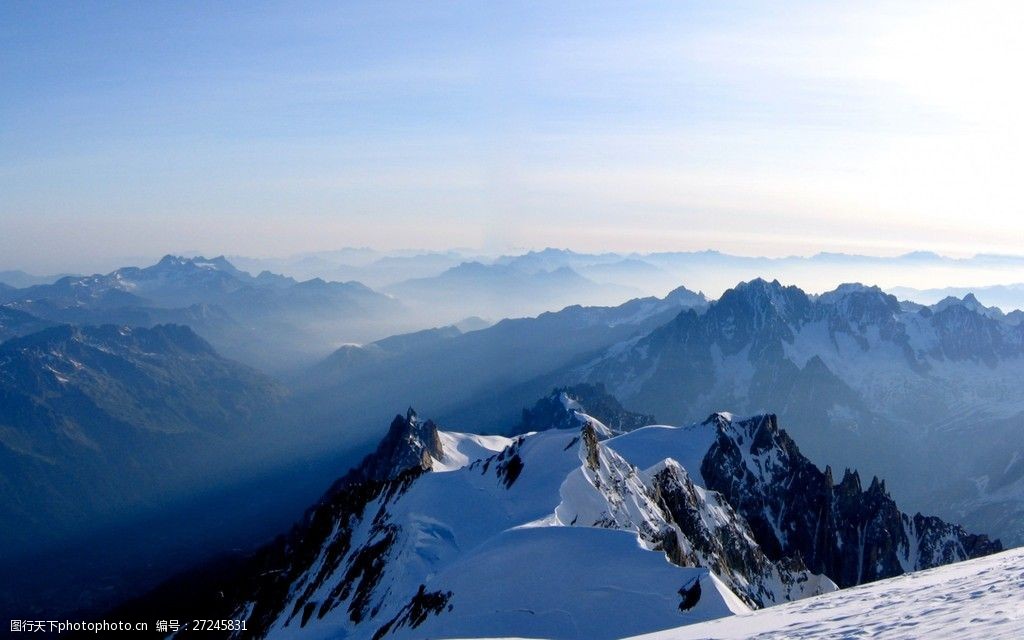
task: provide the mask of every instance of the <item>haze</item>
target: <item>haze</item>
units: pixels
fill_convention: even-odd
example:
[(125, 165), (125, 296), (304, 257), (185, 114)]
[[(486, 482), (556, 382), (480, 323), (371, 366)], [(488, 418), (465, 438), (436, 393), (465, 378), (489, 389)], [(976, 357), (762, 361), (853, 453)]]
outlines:
[(195, 251), (211, 254), (273, 255), (363, 245), (384, 249), (464, 246), (489, 254), (555, 245), (587, 251), (716, 250), (770, 256), (836, 251), (884, 255), (927, 249), (949, 255), (1018, 253), (1024, 230), (1018, 171), (1024, 160), (1024, 93), (1013, 79), (1024, 53), (1018, 34), (1024, 10), (1013, 2), (803, 3), (561, 3), (386, 3), (235, 6), (8, 2), (0, 6), (0, 266), (46, 273), (118, 267), (121, 257)]

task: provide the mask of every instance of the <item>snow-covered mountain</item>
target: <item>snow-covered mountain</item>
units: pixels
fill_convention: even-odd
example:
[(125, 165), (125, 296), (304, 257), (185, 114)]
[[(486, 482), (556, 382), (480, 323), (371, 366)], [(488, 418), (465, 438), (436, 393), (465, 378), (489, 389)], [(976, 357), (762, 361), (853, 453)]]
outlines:
[(999, 551), (1002, 547), (937, 519), (901, 514), (878, 482), (864, 492), (852, 479), (836, 485), (803, 456), (770, 414), (742, 420), (720, 413), (690, 427), (646, 426), (620, 435), (587, 413), (575, 396), (558, 389), (549, 400), (552, 407), (562, 406), (553, 428), (506, 437), (447, 432), (409, 412), (395, 418), (376, 451), (336, 483), (291, 533), (266, 549), (229, 580), (184, 585), (193, 599), (197, 590), (210, 594), (198, 608), (210, 617), (247, 619), (246, 637), (325, 637), (374, 638), (478, 637), (615, 638), (723, 617), (837, 590), (836, 582), (804, 562), (835, 572), (840, 583), (854, 584)]
[(916, 638), (970, 640), (1016, 640), (1024, 636), (1024, 549), (1015, 549), (998, 554), (915, 573), (747, 614), (635, 637), (629, 640), (789, 640), (868, 637), (880, 640), (890, 640)]
[(816, 459), (839, 468), (850, 466), (891, 479), (902, 500), (1018, 542), (1024, 541), (1024, 463), (1024, 395), (1024, 326), (993, 315), (971, 297), (944, 301), (932, 307), (906, 305), (877, 288), (851, 284), (815, 297), (773, 281), (756, 280), (733, 287), (704, 312), (686, 311), (652, 333), (612, 346), (601, 356), (569, 373), (562, 380), (601, 382), (626, 405), (671, 421), (690, 420), (708, 406), (728, 406), (748, 414), (775, 407), (802, 447)]
[(98, 307), (135, 304), (140, 306), (185, 307), (193, 304), (215, 301), (217, 296), (236, 291), (257, 280), (247, 273), (237, 270), (222, 257), (212, 258), (185, 258), (168, 255), (155, 264), (147, 267), (124, 267), (109, 273), (86, 276), (66, 276), (50, 284), (35, 285), (9, 295), (26, 306), (46, 300), (53, 308), (76, 307)]

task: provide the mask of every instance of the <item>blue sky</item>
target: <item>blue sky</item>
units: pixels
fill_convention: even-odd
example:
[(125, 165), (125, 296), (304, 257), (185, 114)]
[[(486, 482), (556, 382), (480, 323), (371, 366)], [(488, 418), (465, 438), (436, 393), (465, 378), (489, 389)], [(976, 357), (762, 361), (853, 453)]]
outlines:
[(359, 245), (387, 248), (470, 246), (491, 252), (552, 245), (588, 250), (719, 249), (744, 254), (807, 254), (822, 250), (888, 254), (924, 248), (949, 254), (1016, 253), (1024, 237), (1024, 201), (1020, 189), (1023, 98), (1015, 76), (1024, 53), (1016, 32), (1024, 13), (1014, 2), (773, 3), (402, 3), (25, 3), (0, 0), (0, 268), (80, 269), (113, 257), (189, 250), (267, 255)]

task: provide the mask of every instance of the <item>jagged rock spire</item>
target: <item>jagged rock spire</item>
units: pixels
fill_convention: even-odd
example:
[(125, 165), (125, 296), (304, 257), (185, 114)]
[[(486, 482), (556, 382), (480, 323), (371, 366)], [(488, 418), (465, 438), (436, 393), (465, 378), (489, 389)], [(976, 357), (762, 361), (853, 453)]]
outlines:
[(400, 414), (395, 416), (386, 435), (381, 441), (375, 451), (364, 459), (356, 471), (360, 481), (382, 481), (387, 480), (410, 468), (417, 468), (425, 471), (431, 469), (433, 461), (443, 459), (444, 452), (436, 424), (431, 420), (421, 421), (413, 408), (409, 407), (404, 417)]

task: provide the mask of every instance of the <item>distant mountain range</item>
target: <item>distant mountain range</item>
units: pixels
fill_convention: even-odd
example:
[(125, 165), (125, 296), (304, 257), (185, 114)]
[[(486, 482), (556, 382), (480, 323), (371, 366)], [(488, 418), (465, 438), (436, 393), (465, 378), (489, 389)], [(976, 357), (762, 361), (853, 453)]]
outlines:
[(328, 282), (316, 279), (301, 282), (265, 271), (256, 277), (239, 270), (222, 257), (210, 259), (168, 256), (146, 268), (126, 267), (104, 275), (62, 277), (54, 283), (0, 291), (0, 304), (7, 309), (28, 313), (44, 321), (82, 325), (111, 323), (138, 326), (172, 323), (187, 324), (214, 344), (224, 354), (270, 371), (278, 371), (312, 361), (328, 352), (332, 343), (372, 339), (415, 328), (417, 323), (405, 321), (401, 303), (357, 283)]
[(691, 427), (638, 426), (641, 416), (628, 416), (615, 401), (588, 387), (584, 395), (598, 400), (627, 430), (613, 428), (587, 413), (572, 389), (559, 390), (538, 405), (552, 422), (539, 430), (541, 417), (534, 413), (530, 431), (508, 437), (448, 432), (410, 412), (396, 417), (376, 450), (335, 484), (291, 532), (227, 575), (204, 571), (180, 578), (116, 614), (138, 617), (162, 607), (166, 615), (247, 620), (246, 630), (228, 636), (263, 638), (327, 635), (366, 639), (444, 637), (615, 638), (739, 614), (852, 586), (1001, 551), (1001, 545), (935, 518), (901, 513), (877, 478), (866, 491), (853, 471), (838, 482), (807, 460), (770, 414), (741, 421), (721, 412)]
[(0, 290), (6, 287), (15, 288), (23, 288), (31, 286), (52, 283), (61, 278), (71, 274), (63, 274), (51, 276), (38, 276), (30, 274), (20, 270), (5, 270), (0, 272)]
[(476, 262), (467, 262), (451, 268), (436, 276), (408, 280), (386, 287), (385, 291), (440, 322), (447, 321), (470, 315), (481, 315), (492, 318), (506, 318), (525, 317), (564, 307), (567, 300), (572, 300), (574, 304), (589, 305), (616, 303), (643, 296), (641, 290), (612, 284), (599, 284), (584, 277), (568, 266), (562, 266), (549, 270), (527, 270), (515, 265), (487, 265)]
[(240, 268), (256, 273), (267, 270), (301, 279), (320, 278), (331, 280), (356, 280), (376, 289), (411, 279), (435, 276), (464, 262), (473, 261), (478, 258), (470, 253), (456, 251), (436, 252), (406, 252), (386, 253), (365, 249), (344, 250), (313, 253), (280, 259), (262, 259), (239, 256), (233, 256), (229, 259)]
[[(363, 249), (355, 249), (299, 255), (291, 258), (265, 260), (237, 257), (231, 259), (238, 265), (255, 273), (266, 269), (300, 278), (322, 277), (326, 279), (357, 280), (376, 288), (388, 287), (410, 279), (431, 278), (465, 262), (507, 266), (530, 273), (568, 268), (598, 284), (622, 286), (641, 291), (641, 295), (662, 295), (683, 283), (715, 297), (739, 281), (768, 276), (799, 285), (807, 291), (827, 291), (844, 282), (867, 281), (888, 288), (906, 286), (926, 288), (937, 282), (972, 282), (978, 287), (1018, 282), (1024, 257), (983, 254), (965, 258), (952, 258), (922, 251), (896, 256), (872, 256), (838, 253), (819, 253), (814, 255), (771, 258), (733, 255), (716, 251), (691, 251), (644, 253), (585, 253), (564, 249), (549, 248), (538, 251), (490, 257), (471, 251), (382, 253)], [(606, 299), (599, 303), (610, 304), (622, 301)], [(581, 302), (568, 300), (558, 307)], [(993, 300), (986, 300), (986, 304), (1002, 306)], [(962, 297), (970, 288), (956, 296)]]
[(949, 287), (933, 289), (916, 289), (908, 287), (893, 287), (887, 291), (903, 300), (908, 300), (927, 305), (937, 304), (944, 300), (959, 299), (978, 306), (983, 306), (978, 297), (992, 308), (996, 308), (1001, 312), (1011, 316), (1019, 322), (1024, 316), (1024, 284), (1010, 284), (974, 287)]
[[(343, 343), (364, 343), (400, 333), (459, 323), (470, 317), (484, 317), (483, 324), (509, 317), (526, 317), (576, 304), (617, 304), (640, 296), (640, 290), (621, 285), (594, 282), (566, 266), (547, 270), (500, 264), (458, 263), (432, 276), (406, 279), (378, 292), (356, 281), (338, 282), (316, 278), (300, 281), (264, 270), (255, 276), (239, 269), (223, 257), (212, 258), (167, 256), (149, 267), (125, 267), (106, 274), (62, 277), (50, 283), (18, 288), (0, 286), (0, 308), (30, 314), (41, 322), (95, 325), (108, 323), (142, 326), (170, 323), (189, 325), (225, 355), (275, 374), (291, 373), (315, 361)], [(448, 264), (451, 254), (423, 257), (382, 257), (373, 264), (408, 263), (409, 273), (423, 272), (425, 264)], [(0, 337), (25, 333), (13, 324), (1, 330)]]
[[(771, 272), (804, 285), (806, 290), (827, 290), (854, 277), (890, 286), (947, 276), (961, 281), (973, 276), (979, 283), (1016, 276), (1021, 259), (996, 256), (952, 259), (924, 252), (889, 258), (832, 254), (784, 258), (750, 258), (711, 251), (640, 254), (588, 254), (557, 248), (487, 259), (464, 252), (385, 254), (360, 248), (277, 260), (235, 259), (255, 276), (225, 258), (167, 256), (151, 267), (125, 267), (103, 275), (38, 278), (19, 272), (5, 272), (20, 289), (0, 284), (0, 305), (30, 313), (43, 321), (82, 324), (116, 323), (140, 326), (177, 322), (192, 327), (228, 356), (277, 374), (293, 373), (343, 344), (370, 342), (390, 335), (458, 323), (468, 316), (480, 316), (489, 322), (556, 311), (573, 304), (614, 306), (636, 297), (665, 294), (684, 283), (715, 295), (737, 282)], [(1016, 284), (941, 291), (895, 289), (901, 298), (931, 304), (950, 294), (961, 299), (972, 290), (989, 304), (1009, 312), (1024, 303)], [(304, 275), (301, 281), (260, 268), (267, 266)]]

